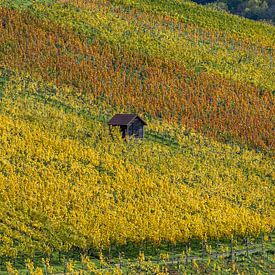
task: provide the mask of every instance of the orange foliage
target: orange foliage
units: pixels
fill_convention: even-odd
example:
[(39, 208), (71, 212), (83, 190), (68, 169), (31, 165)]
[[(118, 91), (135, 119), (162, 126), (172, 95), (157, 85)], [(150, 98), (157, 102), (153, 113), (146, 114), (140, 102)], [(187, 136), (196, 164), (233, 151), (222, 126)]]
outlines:
[(22, 13), (4, 8), (0, 8), (0, 13), (2, 20), (6, 24), (0, 24), (0, 65), (14, 69), (25, 70), (35, 75), (39, 75), (46, 81), (54, 82), (58, 85), (66, 85), (73, 86), (78, 93), (86, 94), (94, 100), (98, 98), (107, 102), (121, 111), (135, 111), (141, 113), (146, 113), (172, 123), (178, 123), (208, 135), (221, 139), (232, 139), (266, 149), (273, 149), (274, 143), (272, 136), (272, 117), (274, 110), (272, 94), (250, 84), (233, 81), (217, 75), (203, 72), (199, 73), (187, 71), (184, 67), (176, 62), (169, 62), (156, 58), (143, 56), (123, 49), (117, 49), (94, 38), (92, 42), (84, 36), (75, 34), (69, 27), (65, 29), (46, 20), (39, 19), (26, 12)]

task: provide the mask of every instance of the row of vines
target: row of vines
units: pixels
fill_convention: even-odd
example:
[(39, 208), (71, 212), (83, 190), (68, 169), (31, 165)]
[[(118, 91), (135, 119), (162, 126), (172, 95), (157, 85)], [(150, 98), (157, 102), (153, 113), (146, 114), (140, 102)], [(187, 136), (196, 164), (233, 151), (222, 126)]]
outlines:
[(129, 243), (138, 245), (148, 243), (159, 245), (164, 242), (174, 243), (183, 243), (195, 239), (203, 240), (227, 238), (234, 236), (251, 236), (271, 232), (274, 225), (272, 199), (274, 195), (273, 176), (273, 162), (271, 158), (238, 146), (224, 145), (180, 128), (172, 130), (169, 126), (154, 124), (150, 128), (159, 134), (164, 130), (172, 132), (178, 144), (176, 148), (148, 140), (144, 142), (130, 141), (126, 143), (114, 136), (109, 136), (108, 127), (97, 119), (100, 115), (100, 105), (90, 104), (90, 100), (77, 97), (72, 90), (44, 84), (41, 80), (36, 81), (28, 77), (12, 74), (6, 82), (1, 104), (0, 197), (0, 241), (0, 256), (16, 257), (20, 255), (33, 255), (39, 251), (48, 254), (58, 251), (65, 252), (76, 248), (84, 254), (91, 250), (106, 249), (114, 244), (119, 246)]
[(228, 141), (233, 140), (266, 149), (273, 149), (272, 127), (273, 123), (272, 116), (274, 112), (273, 96), (270, 91), (242, 81), (233, 81), (214, 73), (189, 71), (183, 66), (176, 62), (166, 61), (156, 57), (146, 56), (119, 48), (115, 48), (94, 37), (91, 42), (86, 35), (77, 35), (69, 29), (51, 22), (45, 19), (39, 19), (27, 12), (21, 13), (7, 9), (1, 8), (1, 17), (5, 19), (5, 24), (0, 25), (2, 34), (0, 38), (1, 46), (1, 65), (15, 69), (23, 69), (48, 81), (61, 85), (73, 86), (76, 92), (103, 99), (120, 111), (133, 111), (153, 117), (157, 117), (173, 124), (180, 124), (208, 135)]
[[(15, 262), (18, 258), (34, 259), (37, 254), (43, 254), (45, 259), (57, 253), (64, 256), (76, 250), (79, 255), (90, 255), (95, 252), (130, 246), (142, 247), (146, 246), (159, 247), (164, 244), (171, 246), (197, 241), (202, 244), (210, 241), (268, 235), (274, 228), (274, 161), (272, 154), (274, 147), (274, 97), (273, 28), (255, 22), (255, 29), (249, 27), (250, 21), (242, 21), (248, 28), (246, 35), (242, 26), (237, 28), (233, 18), (222, 15), (213, 23), (231, 19), (235, 31), (231, 33), (219, 23), (216, 29), (206, 20), (204, 25), (199, 19), (206, 18), (207, 10), (199, 10), (193, 20), (176, 13), (174, 3), (181, 9), (188, 8), (192, 15), (193, 4), (176, 1), (141, 1), (124, 0), (94, 1), (73, 0), (69, 1), (25, 1), (0, 1), (0, 243), (0, 258)], [(113, 113), (132, 112), (141, 114), (149, 124), (144, 141), (131, 140), (122, 141), (118, 131), (111, 137), (106, 123)], [(30, 260), (27, 268), (34, 268)], [(8, 268), (13, 271), (13, 264), (8, 264)]]

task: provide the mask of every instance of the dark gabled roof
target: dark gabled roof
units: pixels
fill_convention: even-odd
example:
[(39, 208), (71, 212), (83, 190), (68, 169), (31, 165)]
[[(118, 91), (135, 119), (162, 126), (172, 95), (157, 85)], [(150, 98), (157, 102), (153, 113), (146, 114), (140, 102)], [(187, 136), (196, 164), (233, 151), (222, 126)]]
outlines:
[(116, 126), (126, 126), (130, 124), (134, 119), (139, 118), (145, 126), (146, 125), (148, 124), (136, 114), (115, 114), (108, 123), (109, 125)]

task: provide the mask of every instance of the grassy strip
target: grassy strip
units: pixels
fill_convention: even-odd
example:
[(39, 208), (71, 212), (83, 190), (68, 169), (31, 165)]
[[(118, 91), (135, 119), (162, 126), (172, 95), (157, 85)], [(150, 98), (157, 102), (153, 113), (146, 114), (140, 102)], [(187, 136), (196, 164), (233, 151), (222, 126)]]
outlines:
[[(113, 251), (103, 259), (90, 258), (97, 272), (101, 272), (104, 274), (108, 272), (114, 273), (117, 268), (125, 272), (134, 272), (145, 271), (149, 272), (153, 268), (161, 268), (166, 267), (169, 271), (176, 270), (195, 271), (196, 268), (208, 268), (213, 271), (215, 265), (219, 265), (223, 268), (232, 269), (236, 264), (240, 269), (257, 270), (266, 273), (270, 271), (274, 262), (271, 255), (274, 255), (275, 248), (273, 243), (267, 242), (264, 248), (262, 243), (249, 244), (245, 249), (243, 245), (234, 245), (233, 251), (228, 245), (228, 243), (224, 243), (221, 250), (214, 250), (210, 253), (206, 251), (201, 250), (199, 245), (194, 242), (192, 252), (190, 249), (186, 250), (184, 246), (176, 248), (176, 245), (173, 249), (183, 249), (180, 253), (168, 251), (169, 247), (164, 247), (158, 251), (154, 250), (149, 250), (141, 253), (139, 247), (133, 248), (128, 255), (115, 251)], [(81, 259), (80, 254), (76, 252), (67, 254), (61, 254), (55, 253), (51, 255), (51, 266), (54, 270), (54, 274), (63, 274), (67, 267), (68, 263), (72, 263), (74, 271), (88, 270)], [(19, 274), (25, 274), (26, 270), (24, 260), (18, 259), (14, 266), (19, 270)], [(34, 266), (40, 267), (46, 271), (47, 267), (42, 263), (41, 259), (44, 255), (37, 255), (34, 259)], [(1, 274), (6, 274), (4, 264), (0, 265)], [(226, 250), (228, 252), (221, 252)]]

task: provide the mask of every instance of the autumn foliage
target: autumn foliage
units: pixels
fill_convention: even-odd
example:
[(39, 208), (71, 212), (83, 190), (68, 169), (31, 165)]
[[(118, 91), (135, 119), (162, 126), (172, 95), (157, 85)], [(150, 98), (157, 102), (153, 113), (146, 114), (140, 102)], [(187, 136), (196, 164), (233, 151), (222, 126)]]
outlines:
[(96, 39), (91, 43), (87, 43), (87, 37), (76, 34), (68, 28), (58, 26), (45, 19), (41, 20), (28, 13), (21, 13), (2, 8), (1, 12), (5, 22), (1, 30), (2, 34), (1, 39), (3, 56), (1, 60), (1, 64), (8, 67), (27, 71), (35, 75), (41, 76), (47, 81), (53, 82), (57, 85), (69, 85), (75, 87), (78, 93), (85, 94), (93, 98), (103, 98), (109, 103), (121, 111), (134, 111), (140, 113), (145, 113), (153, 117), (157, 117), (174, 124), (180, 124), (188, 128), (192, 128), (205, 134), (228, 141), (232, 139), (236, 141), (267, 149), (272, 149), (275, 141), (272, 137), (272, 117), (274, 113), (273, 94), (268, 90), (243, 81), (237, 81), (220, 76), (219, 74), (186, 70), (184, 66), (175, 61), (167, 61), (157, 57), (146, 56), (112, 46)]
[[(274, 162), (272, 155), (274, 148), (273, 128), (274, 116), (273, 49), (271, 43), (274, 30), (264, 32), (262, 24), (255, 25), (255, 31), (248, 28), (247, 32), (230, 17), (223, 18), (231, 21), (237, 31), (230, 33), (230, 26), (218, 24), (216, 32), (210, 21), (200, 22), (208, 16), (200, 10), (191, 22), (167, 7), (164, 1), (128, 1), (78, 1), (36, 1), (28, 6), (9, 6), (10, 1), (0, 2), (0, 214), (0, 257), (16, 258), (22, 255), (33, 257), (38, 251), (47, 254), (75, 250), (85, 255), (92, 251), (101, 251), (112, 246), (120, 247), (126, 244), (142, 245), (148, 243), (157, 246), (163, 243), (176, 244), (197, 240), (201, 241), (227, 239), (238, 237), (257, 236), (261, 233), (270, 233), (274, 228)], [(135, 112), (141, 114), (149, 123), (145, 141), (121, 140), (119, 131), (110, 136), (106, 121), (117, 112)], [(192, 14), (193, 4), (186, 4)], [(7, 268), (14, 270), (10, 263)], [(243, 21), (249, 27), (251, 23)]]

